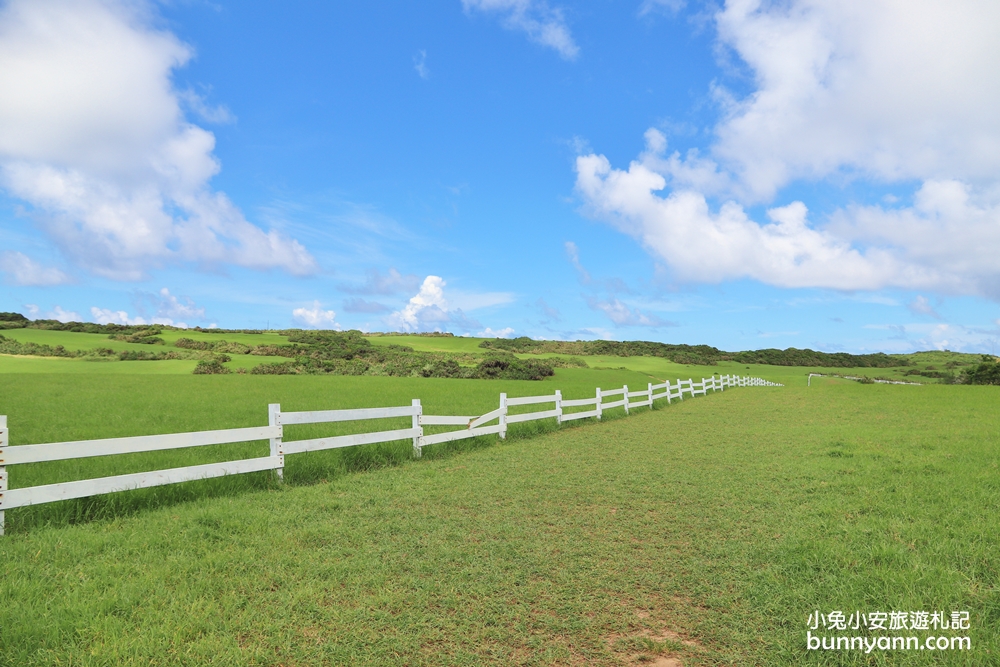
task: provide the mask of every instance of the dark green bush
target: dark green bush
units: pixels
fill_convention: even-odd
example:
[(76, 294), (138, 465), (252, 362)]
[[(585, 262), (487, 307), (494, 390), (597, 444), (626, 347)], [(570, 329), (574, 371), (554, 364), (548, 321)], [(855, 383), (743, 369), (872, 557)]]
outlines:
[(218, 360), (213, 360), (208, 361), (204, 360), (198, 362), (193, 372), (195, 374), (227, 374), (232, 373), (230, 369), (222, 365), (222, 363)]
[(983, 355), (981, 363), (974, 368), (964, 370), (961, 380), (964, 384), (987, 385), (1000, 385), (1000, 363), (998, 363), (996, 358), (988, 355)]

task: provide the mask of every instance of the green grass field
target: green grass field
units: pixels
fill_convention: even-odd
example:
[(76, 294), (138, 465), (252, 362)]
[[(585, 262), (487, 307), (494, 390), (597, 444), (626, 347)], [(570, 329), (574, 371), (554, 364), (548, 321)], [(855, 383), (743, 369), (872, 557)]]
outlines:
[[(409, 441), (287, 457), (284, 485), (261, 473), (10, 510), (0, 548), (0, 665), (212, 664), (267, 665), (390, 664), (798, 665), (1000, 664), (1000, 576), (998, 572), (1000, 425), (998, 387), (863, 385), (835, 378), (805, 379), (812, 372), (905, 377), (905, 369), (834, 369), (740, 365), (690, 366), (650, 357), (584, 357), (589, 368), (562, 368), (542, 382), (383, 377), (191, 375), (195, 360), (119, 362), (1, 355), (0, 414), (8, 414), (12, 445), (266, 424), (268, 402), (293, 410), (405, 405), (420, 397), (426, 414), (481, 414), (496, 407), (498, 394), (537, 395), (561, 389), (566, 398), (591, 397), (594, 390), (721, 374), (756, 375), (787, 386), (737, 389), (657, 409), (556, 429), (553, 421), (513, 425), (506, 443), (489, 437), (428, 447), (422, 460), (411, 461)], [(838, 652), (805, 650), (806, 617), (813, 611), (970, 611), (971, 652)], [(265, 442), (9, 467), (10, 488), (265, 455)], [(166, 347), (125, 343), (90, 334), (24, 329), (3, 332), (11, 338), (72, 348), (169, 349), (177, 337), (282, 345), (283, 336), (165, 331)], [(482, 353), (475, 338), (372, 336), (372, 344), (405, 344), (422, 351)], [(407, 420), (287, 427), (285, 440), (409, 426)], [(952, 352), (911, 354), (920, 369), (964, 360)], [(234, 354), (229, 366), (250, 367), (271, 358)]]
[[(997, 665), (1000, 626), (999, 523), (1000, 421), (997, 387), (864, 385), (826, 378), (806, 389), (803, 369), (773, 369), (763, 375), (788, 387), (737, 389), (606, 422), (427, 452), (423, 461), (408, 460), (408, 443), (288, 459), (288, 483), (278, 486), (267, 476), (195, 483), (7, 512), (10, 534), (0, 540), (0, 664), (479, 665), (575, 664), (636, 665), (674, 658), (684, 665), (915, 664)], [(262, 424), (270, 401), (294, 409), (404, 404), (420, 396), (428, 413), (478, 413), (494, 407), (497, 393), (538, 394), (561, 388), (567, 396), (590, 396), (594, 385), (640, 384), (647, 374), (625, 370), (563, 369), (544, 382), (355, 377), (6, 374), (0, 404), (10, 417), (12, 444)], [(972, 652), (806, 652), (806, 616), (816, 610), (969, 610)], [(119, 464), (85, 458), (78, 469), (19, 466), (10, 468), (13, 487), (91, 472), (153, 467), (163, 462), (148, 458)], [(234, 449), (200, 456), (244, 455)]]

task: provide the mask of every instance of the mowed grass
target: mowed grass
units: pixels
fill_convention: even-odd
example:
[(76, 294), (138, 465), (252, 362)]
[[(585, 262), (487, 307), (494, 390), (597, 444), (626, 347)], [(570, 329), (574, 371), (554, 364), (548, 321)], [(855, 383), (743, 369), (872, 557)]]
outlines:
[[(643, 664), (670, 655), (687, 665), (916, 664), (996, 665), (1000, 644), (999, 518), (1000, 392), (991, 387), (900, 387), (823, 380), (813, 386), (737, 389), (630, 416), (361, 473), (335, 475), (328, 482), (258, 489), (151, 506), (133, 514), (59, 527), (35, 526), (0, 539), (0, 665), (76, 664), (411, 665)], [(815, 609), (971, 611), (972, 651), (856, 653), (805, 650), (806, 617)], [(147, 397), (153, 415), (135, 416), (145, 426), (173, 423), (175, 410), (186, 407), (191, 423), (241, 420), (217, 406), (201, 406), (177, 385)], [(19, 426), (33, 436), (94, 428), (97, 416), (62, 414), (53, 426)], [(310, 400), (317, 387), (231, 384), (229, 391)], [(124, 404), (114, 429), (130, 432), (125, 409), (141, 406), (133, 391), (105, 390)], [(348, 405), (379, 386), (390, 404), (398, 389), (374, 383), (339, 399)], [(470, 385), (443, 385), (462, 394), (450, 400), (473, 406)], [(28, 387), (49, 400), (73, 387)], [(219, 382), (250, 378), (193, 378)]]

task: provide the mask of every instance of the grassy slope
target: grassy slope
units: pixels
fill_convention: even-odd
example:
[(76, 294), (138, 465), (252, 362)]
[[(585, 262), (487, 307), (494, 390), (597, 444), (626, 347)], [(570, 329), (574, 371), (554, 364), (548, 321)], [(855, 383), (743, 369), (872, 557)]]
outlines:
[[(0, 539), (0, 664), (429, 664), (630, 664), (659, 653), (677, 655), (690, 664), (995, 664), (1000, 645), (1000, 584), (995, 555), (1000, 547), (997, 388), (987, 387), (895, 387), (823, 380), (815, 386), (735, 390), (623, 419), (365, 474), (338, 476), (331, 483), (254, 491), (146, 509), (140, 515), (59, 528), (37, 528)], [(804, 651), (805, 617), (813, 610), (971, 610), (973, 652), (854, 655)], [(116, 431), (144, 430), (184, 405), (192, 423), (217, 420), (211, 406), (197, 407), (178, 388), (141, 400), (135, 386), (112, 395), (128, 409), (151, 403), (137, 425), (114, 419)], [(274, 385), (224, 384), (241, 378), (201, 378), (244, 394), (256, 423), (265, 395), (311, 404), (358, 402), (361, 391), (323, 395), (279, 382), (314, 378), (264, 378)], [(13, 430), (33, 434), (93, 428), (67, 412), (48, 425)], [(409, 389), (373, 382), (384, 378), (350, 378), (382, 387), (387, 402)], [(29, 391), (52, 399), (73, 388), (50, 384)], [(464, 390), (449, 400), (487, 403)], [(222, 421), (240, 423), (245, 416), (220, 410)]]
[[(645, 374), (648, 381), (676, 380), (728, 373), (764, 376), (779, 381), (797, 381), (811, 372), (880, 377), (924, 383), (936, 383), (937, 379), (905, 374), (913, 369), (946, 371), (948, 362), (965, 365), (979, 362), (979, 356), (943, 351), (931, 351), (904, 355), (910, 360), (911, 366), (884, 369), (862, 368), (781, 367), (761, 365), (748, 365), (726, 362), (704, 367), (678, 364), (657, 357), (622, 357), (599, 355), (580, 357), (592, 368), (630, 369)], [(106, 335), (27, 329), (12, 329), (1, 334), (20, 341), (62, 346), (73, 350), (105, 347), (116, 350), (160, 351), (173, 348), (177, 339), (183, 337), (207, 341), (225, 340), (253, 345), (267, 344), (288, 345), (286, 337), (278, 333), (248, 334), (234, 333), (216, 334), (187, 330), (164, 330), (160, 337), (165, 340), (166, 346), (153, 346), (109, 340)], [(77, 360), (70, 363), (83, 365), (54, 365), (49, 359), (40, 359), (37, 363), (22, 358), (0, 355), (0, 373), (19, 372), (53, 372), (117, 374), (149, 373), (164, 374), (171, 373), (186, 374), (193, 370), (196, 361), (140, 362), (105, 362), (101, 364)], [(375, 336), (367, 338), (374, 345), (404, 345), (423, 352), (444, 352), (474, 354), (484, 354), (488, 351), (478, 347), (483, 339), (459, 337), (397, 336)], [(259, 364), (283, 362), (285, 358), (232, 354), (228, 367), (249, 369)], [(551, 354), (537, 355), (521, 354), (520, 358), (538, 358), (568, 356)]]

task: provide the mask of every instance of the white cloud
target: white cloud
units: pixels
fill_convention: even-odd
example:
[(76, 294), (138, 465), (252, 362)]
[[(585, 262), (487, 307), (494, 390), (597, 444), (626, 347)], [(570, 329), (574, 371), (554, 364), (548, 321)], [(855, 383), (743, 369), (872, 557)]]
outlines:
[(486, 328), (476, 334), (477, 337), (490, 338), (509, 338), (516, 331), (512, 328), (508, 327), (495, 331), (487, 326)]
[(443, 289), (446, 283), (441, 277), (430, 275), (425, 278), (418, 293), (412, 297), (404, 308), (392, 314), (387, 320), (389, 324), (405, 331), (419, 331), (439, 329), (442, 325), (450, 321), (449, 306), (445, 298)]
[(95, 307), (91, 307), (91, 316), (93, 321), (99, 324), (139, 325), (149, 324), (149, 322), (141, 317), (130, 317), (127, 312), (122, 310), (116, 311), (109, 309)]
[(766, 200), (792, 178), (820, 178), (844, 170), (887, 181), (957, 179), (967, 181), (994, 181), (1000, 165), (1000, 80), (992, 74), (1000, 67), (1000, 4), (970, 0), (919, 0), (903, 3), (887, 0), (853, 3), (836, 0), (796, 0), (764, 3), (753, 0), (730, 0), (716, 16), (719, 40), (750, 67), (757, 88), (744, 99), (735, 101), (717, 130), (718, 143), (712, 152), (735, 172), (750, 196)]
[[(755, 89), (741, 100), (716, 84), (712, 89), (724, 112), (706, 152), (669, 153), (665, 136), (654, 128), (646, 132), (646, 150), (625, 169), (614, 169), (602, 155), (592, 154), (577, 158), (577, 187), (588, 211), (641, 241), (650, 251), (667, 262), (674, 277), (682, 281), (711, 282), (747, 278), (782, 287), (822, 287), (846, 290), (874, 290), (891, 287), (1000, 297), (1000, 146), (1000, 79), (990, 74), (1000, 66), (1000, 5), (972, 1), (899, 3), (882, 0), (860, 4), (826, 0), (794, 0), (764, 3), (754, 0), (731, 0), (715, 16), (719, 44), (749, 66)], [(889, 196), (879, 205), (846, 204), (820, 223), (810, 222), (802, 202), (771, 207), (766, 222), (751, 219), (745, 205), (773, 202), (782, 188), (796, 181), (831, 179), (834, 186), (855, 178), (875, 184), (919, 185), (910, 207)]]
[(587, 303), (592, 309), (602, 312), (617, 326), (644, 326), (653, 327), (676, 326), (676, 324), (662, 319), (656, 316), (643, 313), (638, 309), (631, 308), (615, 297), (611, 297), (606, 300), (600, 300), (595, 297), (587, 297)]
[(210, 123), (223, 124), (234, 123), (237, 119), (228, 108), (224, 105), (211, 106), (205, 101), (204, 97), (193, 90), (190, 89), (177, 92), (178, 99), (183, 102), (184, 106), (204, 121)]
[(917, 295), (913, 302), (908, 305), (909, 310), (915, 314), (929, 316), (939, 320), (942, 319), (941, 315), (936, 311), (927, 298), (922, 295)]
[(674, 191), (664, 198), (655, 194), (666, 186), (666, 179), (641, 162), (633, 162), (627, 171), (613, 169), (605, 156), (591, 155), (577, 158), (577, 186), (591, 215), (608, 220), (622, 231), (635, 237), (667, 262), (676, 277), (682, 280), (712, 283), (747, 277), (783, 287), (832, 287), (840, 289), (872, 289), (889, 285), (930, 285), (940, 280), (936, 271), (903, 265), (886, 251), (874, 248), (863, 254), (832, 234), (809, 227), (806, 222), (806, 207), (799, 202), (769, 210), (770, 223), (762, 226), (750, 219), (741, 205), (729, 201), (714, 213), (703, 194), (690, 190)]
[(205, 312), (204, 308), (196, 307), (190, 298), (185, 297), (183, 303), (175, 296), (171, 294), (168, 289), (164, 287), (160, 290), (159, 294), (161, 299), (158, 310), (158, 315), (168, 317), (204, 318)]
[(591, 277), (589, 273), (582, 264), (580, 260), (578, 246), (572, 241), (567, 241), (564, 245), (567, 255), (571, 263), (577, 271), (580, 282), (585, 285), (591, 283)]
[(566, 60), (573, 60), (579, 55), (579, 48), (575, 42), (567, 25), (561, 8), (551, 7), (543, 0), (462, 0), (466, 11), (475, 10), (497, 13), (503, 15), (503, 22), (506, 28), (523, 32), (533, 41), (554, 49)]
[(686, 0), (643, 0), (639, 9), (639, 15), (644, 16), (653, 13), (660, 13), (675, 14), (685, 7), (687, 3)]
[(335, 321), (336, 313), (332, 310), (323, 310), (319, 301), (317, 300), (313, 302), (311, 309), (303, 307), (294, 309), (292, 313), (294, 321), (310, 328), (319, 329), (329, 329), (338, 330), (342, 327)]
[(49, 312), (42, 314), (39, 307), (35, 304), (26, 304), (27, 315), (29, 319), (47, 319), (56, 320), (62, 322), (79, 322), (83, 320), (78, 313), (72, 311), (68, 311), (57, 305)]
[[(191, 262), (201, 265), (233, 264), (256, 269), (280, 268), (298, 275), (315, 272), (315, 261), (299, 243), (274, 230), (265, 231), (249, 223), (223, 193), (212, 191), (208, 182), (218, 171), (213, 134), (184, 120), (180, 101), (194, 107), (192, 94), (175, 91), (169, 77), (190, 59), (192, 51), (171, 33), (151, 27), (151, 5), (112, 0), (13, 0), (0, 9), (0, 148), (0, 187), (33, 206), (36, 220), (68, 257), (91, 272), (115, 279), (140, 280), (150, 268), (171, 262)], [(195, 112), (211, 115), (207, 106)]]
[(62, 271), (53, 267), (45, 267), (22, 253), (14, 251), (0, 252), (0, 272), (7, 274), (11, 283), (24, 286), (48, 286), (64, 284), (71, 282), (70, 277)]
[[(127, 311), (95, 307), (91, 307), (91, 320), (99, 324), (140, 325), (161, 325), (172, 326), (184, 329), (188, 328), (188, 324), (182, 321), (177, 321), (170, 317), (159, 315), (148, 318), (138, 315), (134, 317), (130, 316)], [(200, 313), (203, 317), (204, 309), (198, 309), (193, 311), (196, 315)]]
[(466, 317), (465, 311), (498, 305), (510, 302), (514, 298), (508, 293), (475, 293), (450, 290), (446, 297), (444, 289), (447, 284), (441, 277), (430, 275), (425, 278), (417, 294), (412, 297), (404, 307), (388, 316), (385, 321), (389, 326), (401, 331), (440, 331), (451, 329), (467, 332), (483, 328), (477, 320)]
[(414, 69), (422, 79), (427, 80), (430, 75), (429, 69), (426, 64), (427, 56), (426, 50), (421, 49), (413, 59), (414, 63)]

